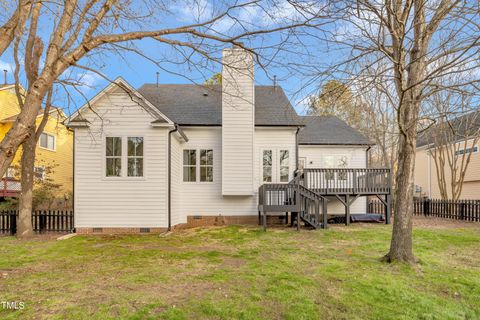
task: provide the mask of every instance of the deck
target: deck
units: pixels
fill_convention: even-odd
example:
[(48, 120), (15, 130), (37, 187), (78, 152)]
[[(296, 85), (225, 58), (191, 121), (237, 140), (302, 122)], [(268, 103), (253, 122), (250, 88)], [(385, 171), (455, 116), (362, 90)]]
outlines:
[(266, 217), (269, 212), (285, 212), (287, 220), (290, 212), (291, 221), (296, 218), (298, 229), (301, 220), (307, 225), (316, 228), (326, 228), (328, 219), (327, 205), (329, 198), (336, 197), (345, 207), (345, 223), (350, 224), (350, 206), (359, 196), (376, 196), (384, 204), (386, 215), (385, 219), (386, 223), (390, 223), (391, 201), (391, 174), (390, 169), (324, 168), (306, 168), (297, 173), (294, 179), (288, 183), (268, 183), (259, 187), (259, 224), (263, 213), (263, 224), (266, 229)]
[(0, 197), (18, 197), (20, 193), (21, 189), (21, 185), (20, 181), (12, 178), (2, 178), (0, 182)]
[(391, 193), (391, 180), (390, 169), (349, 169), (345, 168), (337, 169), (324, 168), (314, 169), (303, 169), (303, 185), (309, 189), (325, 196), (334, 195), (387, 195)]

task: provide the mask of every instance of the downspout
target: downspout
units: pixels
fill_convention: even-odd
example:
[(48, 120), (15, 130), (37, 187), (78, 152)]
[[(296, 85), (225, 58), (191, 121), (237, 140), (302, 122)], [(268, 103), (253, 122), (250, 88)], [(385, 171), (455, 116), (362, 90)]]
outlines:
[[(370, 145), (369, 145), (366, 150), (366, 169), (370, 168), (369, 167), (370, 154), (369, 151), (370, 150), (372, 146)], [(365, 197), (366, 207), (365, 207), (367, 212), (366, 212), (368, 215), (369, 201), (369, 196)]]
[(298, 152), (299, 152), (298, 140), (298, 136), (299, 130), (302, 128), (298, 127), (297, 127), (295, 135), (295, 172), (298, 172), (298, 168), (299, 156)]
[(428, 162), (428, 197), (431, 198), (432, 198), (432, 187), (431, 178), (432, 180), (431, 173), (431, 154), (427, 148), (426, 154), (427, 152)]
[(368, 170), (369, 166), (369, 161), (370, 159), (369, 154), (370, 156), (369, 152), (370, 148), (371, 150), (371, 146), (367, 146), (369, 147), (366, 150), (366, 167)]
[(168, 186), (167, 190), (168, 204), (168, 231), (171, 231), (171, 134), (176, 132), (178, 131), (178, 127), (175, 123), (174, 125), (174, 129), (170, 130), (168, 136)]
[(72, 198), (73, 218), (73, 227), (74, 227), (72, 231), (75, 233), (76, 232), (75, 227), (75, 210), (76, 212), (75, 203), (75, 157), (76, 157), (75, 152), (75, 146), (76, 142), (75, 137), (75, 130), (71, 130), (73, 131), (73, 148), (72, 171)]

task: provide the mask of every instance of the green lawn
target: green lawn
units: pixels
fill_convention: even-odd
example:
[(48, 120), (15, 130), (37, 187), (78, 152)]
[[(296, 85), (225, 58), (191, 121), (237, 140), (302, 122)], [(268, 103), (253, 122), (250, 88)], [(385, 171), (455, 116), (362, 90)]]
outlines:
[(19, 311), (3, 310), (0, 304), (0, 319), (52, 318), (57, 319), (308, 319), (480, 319), (480, 227), (416, 228), (414, 235), (415, 252), (420, 261), (416, 267), (399, 264), (388, 265), (378, 259), (388, 250), (391, 226), (379, 225), (353, 225), (349, 227), (340, 226), (325, 230), (297, 232), (291, 229), (270, 229), (265, 233), (254, 227), (224, 227), (179, 231), (167, 236), (78, 236), (64, 241), (46, 240), (19, 241), (9, 237), (0, 239), (0, 301), (25, 301), (25, 309)]

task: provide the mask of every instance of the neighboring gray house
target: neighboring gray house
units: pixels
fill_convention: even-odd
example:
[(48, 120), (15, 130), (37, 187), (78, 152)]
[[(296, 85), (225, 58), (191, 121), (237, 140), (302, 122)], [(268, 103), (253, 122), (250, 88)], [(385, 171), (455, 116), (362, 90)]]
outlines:
[[(146, 84), (136, 90), (120, 77), (70, 117), (69, 126), (75, 130), (74, 210), (76, 231), (80, 233), (101, 232), (153, 232), (184, 224), (193, 226), (217, 223), (256, 223), (258, 211), (270, 211), (274, 208), (292, 212), (292, 201), (290, 190), (293, 183), (299, 183), (299, 175), (315, 177), (328, 184), (328, 191), (341, 191), (331, 186), (344, 187), (341, 193), (329, 194), (324, 187), (308, 194), (312, 203), (322, 201), (321, 193), (329, 199), (328, 214), (343, 213), (342, 201), (352, 202), (351, 213), (366, 213), (366, 202), (355, 194), (351, 197), (344, 195), (346, 188), (359, 187), (366, 175), (366, 155), (370, 144), (366, 138), (337, 118), (331, 117), (299, 117), (279, 86), (254, 86), (253, 59), (249, 53), (239, 48), (224, 49), (224, 65), (221, 86)], [(276, 196), (278, 204), (290, 206), (284, 209), (270, 203), (272, 195)], [(312, 179), (296, 188), (314, 188)], [(330, 168), (327, 173), (312, 168)], [(358, 177), (354, 168), (364, 168)], [(280, 189), (268, 194), (276, 185)]]

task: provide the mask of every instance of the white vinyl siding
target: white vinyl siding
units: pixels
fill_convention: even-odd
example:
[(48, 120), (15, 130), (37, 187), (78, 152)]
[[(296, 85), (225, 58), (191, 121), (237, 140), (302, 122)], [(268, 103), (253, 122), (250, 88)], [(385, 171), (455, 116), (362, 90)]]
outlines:
[[(299, 157), (305, 162), (305, 168), (339, 168), (343, 167), (352, 168), (367, 168), (366, 151), (366, 147), (362, 146), (329, 146), (299, 145)], [(328, 214), (343, 214), (345, 209), (343, 204), (333, 197), (330, 196), (328, 206)], [(367, 201), (367, 197), (360, 197), (351, 205), (351, 213), (366, 213), (367, 209), (366, 205)], [(337, 177), (331, 175), (331, 179), (342, 179), (341, 175), (337, 173)]]
[[(100, 117), (95, 116), (93, 112), (87, 112), (83, 115), (91, 124), (90, 128), (75, 128), (75, 227), (167, 227), (167, 148), (168, 128), (152, 128), (150, 123), (156, 119), (144, 110), (145, 109), (133, 102), (128, 94), (119, 91), (107, 95), (96, 102), (93, 107)], [(107, 136), (114, 137), (121, 137), (125, 144), (129, 137), (144, 137), (145, 147), (143, 151), (143, 177), (130, 177), (126, 175), (127, 163), (122, 164), (122, 177), (105, 177), (105, 140)], [(122, 149), (126, 162), (126, 144)]]
[[(197, 183), (183, 182), (182, 174), (172, 175), (172, 197), (178, 200), (171, 203), (176, 207), (172, 212), (172, 216), (176, 216), (177, 221), (185, 222), (187, 216), (202, 215), (210, 216), (227, 215), (257, 215), (258, 200), (257, 196), (258, 188), (262, 183), (261, 178), (261, 164), (262, 150), (273, 147), (277, 150), (289, 150), (289, 176), (293, 176), (295, 153), (295, 129), (286, 128), (270, 129), (255, 129), (254, 160), (254, 171), (253, 175), (255, 192), (253, 196), (228, 196), (222, 195), (222, 171), (215, 168), (221, 167), (222, 155), (221, 144), (222, 146), (221, 127), (215, 127), (205, 128), (198, 127), (194, 128), (182, 128), (190, 141), (178, 145), (172, 151), (172, 172), (183, 170), (183, 163), (177, 160), (183, 158), (182, 154), (184, 149), (207, 150), (213, 150), (213, 181), (208, 183)], [(177, 163), (176, 169), (173, 161)]]
[(255, 113), (254, 102), (253, 56), (242, 49), (224, 49), (223, 54), (224, 62), (222, 72), (222, 145), (222, 195), (253, 195), (254, 191), (254, 186), (253, 182), (254, 178), (254, 118)]

